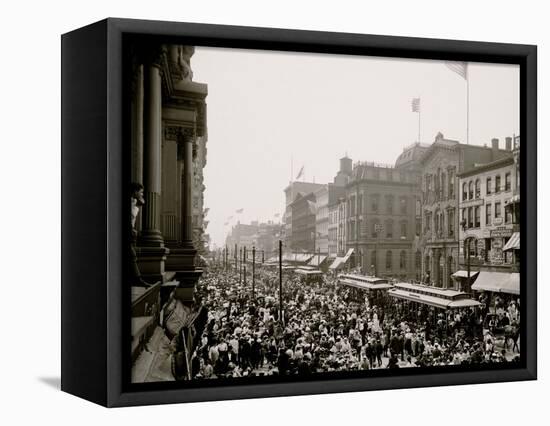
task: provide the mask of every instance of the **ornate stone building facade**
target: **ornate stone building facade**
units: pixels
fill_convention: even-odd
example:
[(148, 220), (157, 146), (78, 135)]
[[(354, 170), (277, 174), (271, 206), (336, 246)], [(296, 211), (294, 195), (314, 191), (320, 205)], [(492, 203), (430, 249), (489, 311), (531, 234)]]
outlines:
[(193, 288), (201, 273), (196, 254), (202, 247), (196, 245), (203, 237), (205, 227), (203, 197), (203, 169), (206, 164), (206, 107), (207, 85), (193, 81), (190, 63), (195, 48), (189, 46), (148, 44), (143, 43), (131, 50), (130, 71), (132, 80), (130, 121), (131, 125), (131, 180), (144, 186), (145, 203), (137, 220), (137, 229), (139, 233), (136, 250), (139, 267), (143, 277), (149, 281), (166, 281), (175, 278), (180, 284), (179, 295), (189, 299)]

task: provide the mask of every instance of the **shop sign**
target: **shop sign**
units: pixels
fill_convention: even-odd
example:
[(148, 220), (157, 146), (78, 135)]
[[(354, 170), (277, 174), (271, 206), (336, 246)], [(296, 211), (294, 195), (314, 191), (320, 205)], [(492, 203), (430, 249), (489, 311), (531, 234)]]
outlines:
[(506, 228), (499, 228), (497, 229), (491, 230), (490, 236), (493, 238), (497, 238), (510, 237), (512, 236), (512, 229)]

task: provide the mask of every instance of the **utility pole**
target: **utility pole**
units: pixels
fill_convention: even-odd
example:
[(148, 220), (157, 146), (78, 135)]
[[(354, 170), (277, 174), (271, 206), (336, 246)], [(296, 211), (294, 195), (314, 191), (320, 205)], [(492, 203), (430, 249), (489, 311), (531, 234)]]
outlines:
[(243, 279), (244, 287), (246, 287), (246, 280), (247, 276), (246, 271), (247, 253), (247, 249), (245, 245), (243, 253), (244, 264), (243, 267)]
[(254, 300), (255, 298), (255, 263), (256, 251), (255, 246), (253, 246), (252, 253), (253, 253), (252, 272), (252, 296)]
[(282, 299), (282, 240), (279, 240), (279, 321), (282, 325), (283, 324), (283, 320), (282, 316), (283, 314)]
[(243, 251), (241, 246), (239, 249), (239, 284), (241, 284), (242, 280), (242, 253)]

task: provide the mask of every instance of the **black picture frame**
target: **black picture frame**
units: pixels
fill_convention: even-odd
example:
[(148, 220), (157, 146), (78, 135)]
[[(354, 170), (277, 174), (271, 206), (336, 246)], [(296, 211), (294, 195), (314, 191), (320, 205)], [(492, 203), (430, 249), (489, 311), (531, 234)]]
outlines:
[[(374, 390), (528, 380), (537, 378), (537, 179), (537, 46), (525, 45), (322, 32), (109, 18), (63, 35), (62, 40), (62, 369), (61, 390), (109, 407)], [(520, 132), (522, 140), (521, 173), (521, 226), (523, 237), (521, 255), (522, 322), (521, 327), (522, 353), (520, 365), (505, 369), (428, 370), (372, 375), (362, 378), (343, 376), (335, 378), (322, 376), (315, 380), (184, 387), (172, 386), (133, 387), (127, 385), (127, 367), (124, 312), (125, 294), (122, 286), (124, 254), (124, 205), (123, 188), (125, 168), (123, 100), (123, 41), (129, 35), (167, 40), (184, 38), (196, 45), (408, 58), (473, 61), (518, 64), (520, 68)]]

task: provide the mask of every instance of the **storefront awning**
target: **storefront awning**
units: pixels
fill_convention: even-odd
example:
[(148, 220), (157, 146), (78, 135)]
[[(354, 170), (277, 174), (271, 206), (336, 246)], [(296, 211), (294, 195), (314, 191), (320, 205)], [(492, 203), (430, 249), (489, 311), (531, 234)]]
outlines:
[(308, 264), (309, 265), (314, 266), (318, 266), (324, 262), (327, 257), (326, 255), (315, 255)]
[(519, 250), (520, 248), (520, 233), (518, 232), (514, 232), (504, 247), (503, 250), (504, 251), (515, 249)]
[[(458, 270), (460, 271), (457, 271), (451, 275), (454, 278), (468, 278), (468, 271), (462, 270)], [(470, 271), (470, 279), (475, 279), (479, 273), (479, 271)]]
[(351, 249), (349, 249), (343, 259), (344, 259), (343, 263), (347, 262), (351, 256), (353, 254), (354, 250), (352, 247)]
[(329, 267), (329, 269), (333, 270), (338, 268), (339, 267), (342, 262), (343, 264), (343, 258), (341, 257), (337, 257), (332, 263)]
[(511, 294), (519, 295), (520, 291), (519, 273), (491, 272), (481, 271), (474, 285), (472, 285), (472, 289), (478, 291), (484, 290), (494, 292), (501, 292)]

